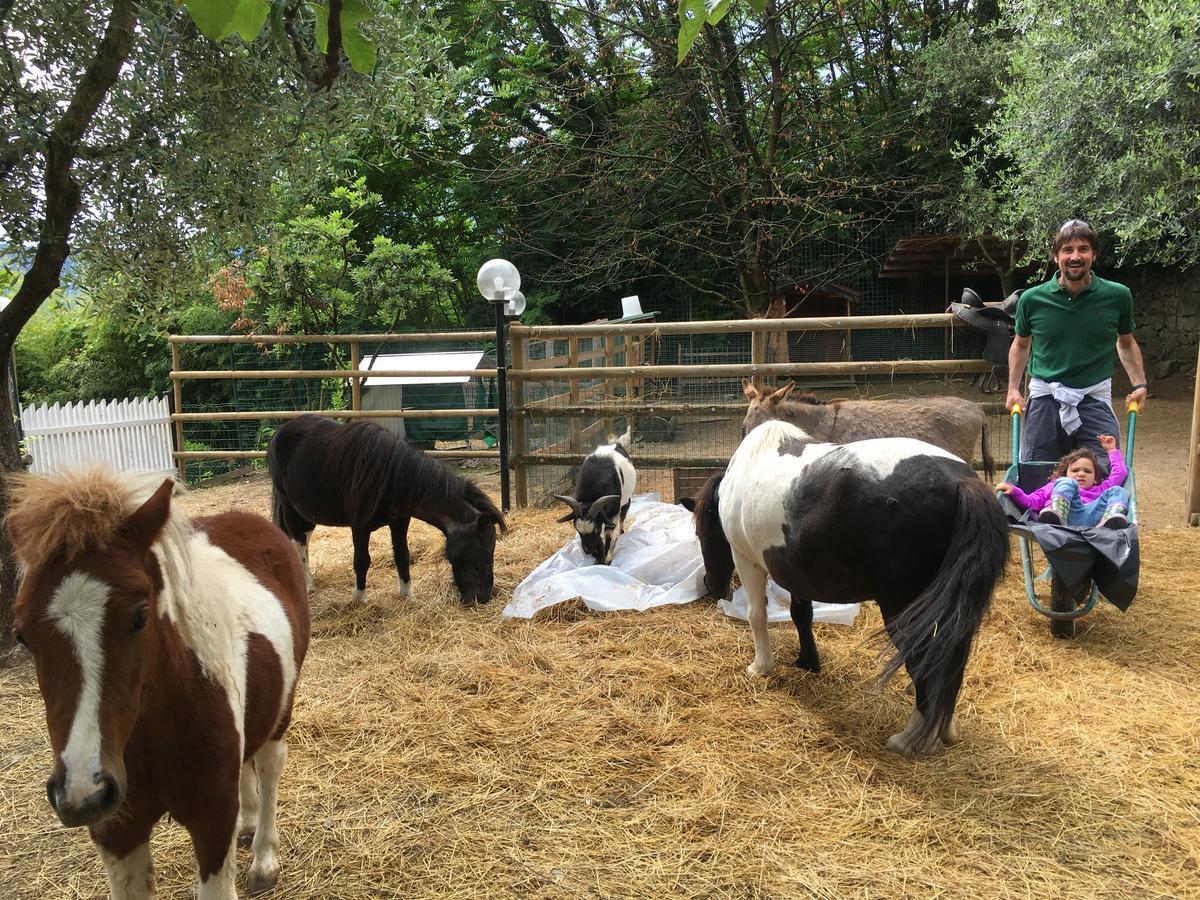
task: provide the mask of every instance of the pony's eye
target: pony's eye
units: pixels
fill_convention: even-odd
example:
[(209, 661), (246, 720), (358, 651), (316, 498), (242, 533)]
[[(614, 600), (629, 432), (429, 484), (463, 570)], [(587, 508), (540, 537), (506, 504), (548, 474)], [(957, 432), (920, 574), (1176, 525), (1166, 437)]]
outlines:
[(147, 623), (148, 619), (148, 606), (140, 606), (135, 612), (131, 624), (131, 631), (137, 632), (143, 629)]

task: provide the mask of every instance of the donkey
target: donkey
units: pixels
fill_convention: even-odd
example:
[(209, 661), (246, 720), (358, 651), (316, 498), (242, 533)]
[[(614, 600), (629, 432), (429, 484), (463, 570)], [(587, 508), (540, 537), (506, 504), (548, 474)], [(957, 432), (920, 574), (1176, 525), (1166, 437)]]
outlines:
[(572, 511), (557, 520), (561, 523), (573, 522), (580, 538), (582, 549), (599, 564), (611, 564), (615, 551), (617, 537), (622, 534), (636, 483), (636, 471), (629, 459), (627, 449), (631, 439), (631, 429), (627, 429), (623, 435), (612, 443), (600, 446), (583, 460), (576, 483), (574, 497), (554, 495), (556, 499), (568, 505)]
[(309, 592), (315, 589), (308, 560), (308, 536), (317, 524), (351, 527), (354, 552), (355, 587), (352, 600), (365, 602), (366, 575), (370, 565), (369, 534), (386, 524), (390, 530), (400, 598), (409, 596), (411, 588), (407, 532), (412, 516), (436, 526), (445, 536), (444, 554), (451, 566), (453, 579), (464, 604), (489, 603), (493, 590), (493, 565), (497, 526), (503, 531), (507, 529), (502, 513), (478, 486), (408, 445), (374, 423), (359, 420), (342, 426), (327, 417), (307, 414), (284, 423), (271, 438), (268, 449), (268, 463), (273, 485), (273, 513), (275, 522), (293, 540), (302, 562)]
[(112, 898), (153, 897), (156, 884), (148, 841), (153, 827), (166, 812), (190, 832), (198, 867), (200, 900), (235, 899), (235, 850), (239, 832), (253, 835), (253, 859), (246, 886), (253, 893), (273, 888), (278, 878), (277, 789), (287, 752), (284, 735), (309, 637), (309, 610), (301, 566), (287, 538), (263, 517), (236, 511), (193, 520), (172, 506), (173, 481), (134, 481), (100, 470), (55, 477), (19, 476), (6, 525), (25, 573), (14, 607), (17, 639), (33, 654), (55, 762), (46, 795), (63, 825), (87, 826), (107, 871)]
[(888, 739), (887, 748), (903, 754), (925, 753), (958, 739), (953, 716), (972, 641), (1008, 560), (1007, 520), (988, 486), (966, 464), (938, 446), (907, 438), (872, 439), (844, 445), (818, 443), (790, 423), (769, 420), (750, 432), (733, 455), (725, 474), (711, 477), (696, 504), (695, 517), (706, 573), (705, 583), (713, 597), (726, 596), (735, 567), (746, 592), (756, 655), (747, 670), (752, 677), (769, 675), (774, 663), (766, 622), (766, 582), (768, 575), (791, 593), (791, 616), (799, 632), (800, 652), (796, 666), (817, 673), (820, 661), (812, 631), (812, 600), (849, 603), (875, 599), (896, 652), (884, 667), (884, 681), (904, 664), (915, 686), (916, 704), (906, 728)]
[(974, 446), (980, 442), (985, 475), (990, 483), (995, 480), (995, 464), (989, 448), (987, 418), (978, 403), (960, 398), (940, 397), (865, 401), (841, 399), (823, 401), (810, 394), (791, 394), (796, 383), (791, 382), (774, 391), (761, 389), (748, 379), (743, 379), (743, 387), (749, 406), (741, 429), (745, 435), (761, 422), (771, 419), (783, 419), (802, 429), (815, 441), (845, 443), (871, 438), (908, 437), (929, 442), (948, 451), (969, 464), (974, 460)]

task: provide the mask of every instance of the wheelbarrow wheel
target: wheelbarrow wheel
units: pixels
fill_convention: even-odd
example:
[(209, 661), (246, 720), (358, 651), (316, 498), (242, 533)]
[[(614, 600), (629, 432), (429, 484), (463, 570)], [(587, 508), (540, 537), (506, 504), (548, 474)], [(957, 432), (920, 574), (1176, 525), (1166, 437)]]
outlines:
[[(1073, 612), (1082, 604), (1088, 601), (1092, 586), (1090, 582), (1085, 582), (1073, 590), (1062, 581), (1055, 572), (1052, 576), (1051, 593), (1051, 611), (1056, 612)], [(1053, 636), (1064, 639), (1074, 638), (1076, 631), (1076, 619), (1051, 619), (1050, 629)]]

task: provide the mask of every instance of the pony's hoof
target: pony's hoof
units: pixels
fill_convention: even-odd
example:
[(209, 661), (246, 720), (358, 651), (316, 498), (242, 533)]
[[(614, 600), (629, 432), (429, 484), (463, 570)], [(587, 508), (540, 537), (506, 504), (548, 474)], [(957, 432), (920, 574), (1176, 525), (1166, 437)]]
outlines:
[(905, 733), (901, 732), (890, 737), (886, 744), (887, 749), (900, 755), (909, 756), (916, 756), (930, 754), (941, 748), (941, 741), (936, 737), (926, 740), (923, 744), (919, 745)]
[(366, 594), (365, 590), (361, 590), (356, 588), (352, 593), (351, 603), (366, 603)]
[(252, 866), (247, 876), (246, 888), (247, 894), (253, 895), (265, 892), (275, 887), (278, 881), (279, 873), (279, 866), (265, 867)]
[(756, 661), (747, 666), (746, 671), (747, 675), (752, 678), (764, 678), (771, 674), (772, 667), (768, 667), (760, 666)]
[(940, 737), (943, 744), (950, 745), (957, 744), (960, 740), (960, 735), (955, 722), (952, 721), (943, 728)]
[(410, 597), (412, 591), (411, 582), (400, 579), (398, 579), (398, 587), (397, 591), (399, 598), (404, 599)]
[(819, 658), (811, 659), (802, 654), (796, 660), (794, 664), (797, 668), (814, 673), (819, 673), (821, 670), (821, 664)]

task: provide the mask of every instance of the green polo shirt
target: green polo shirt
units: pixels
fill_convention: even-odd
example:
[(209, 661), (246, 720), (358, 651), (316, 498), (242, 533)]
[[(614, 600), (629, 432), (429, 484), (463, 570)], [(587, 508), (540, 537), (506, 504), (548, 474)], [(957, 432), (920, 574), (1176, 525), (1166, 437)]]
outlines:
[(1015, 329), (1017, 336), (1033, 336), (1028, 372), (1032, 376), (1078, 389), (1112, 377), (1116, 337), (1134, 332), (1132, 295), (1127, 286), (1098, 277), (1093, 272), (1090, 285), (1075, 298), (1057, 284), (1057, 276), (1022, 293), (1017, 306)]

